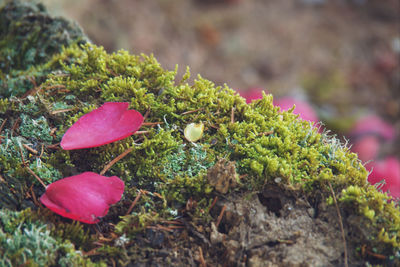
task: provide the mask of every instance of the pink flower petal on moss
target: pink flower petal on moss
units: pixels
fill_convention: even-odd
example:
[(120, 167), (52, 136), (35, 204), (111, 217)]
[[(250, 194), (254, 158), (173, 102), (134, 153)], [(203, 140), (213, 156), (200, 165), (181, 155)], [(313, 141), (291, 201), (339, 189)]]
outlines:
[(124, 182), (115, 176), (107, 177), (91, 172), (84, 172), (84, 173), (59, 180), (51, 184), (46, 188), (46, 192), (41, 196), (40, 201), (48, 208), (54, 212), (64, 217), (91, 224), (99, 222), (99, 217), (104, 217), (107, 213), (110, 205), (118, 202), (121, 198), (124, 191)]
[(143, 122), (143, 117), (137, 110), (127, 110), (130, 103), (124, 102), (108, 102), (100, 107), (83, 116), (67, 130), (62, 139), (60, 144), (63, 149), (68, 150), (95, 147), (103, 145), (126, 138), (131, 135), (139, 129)]

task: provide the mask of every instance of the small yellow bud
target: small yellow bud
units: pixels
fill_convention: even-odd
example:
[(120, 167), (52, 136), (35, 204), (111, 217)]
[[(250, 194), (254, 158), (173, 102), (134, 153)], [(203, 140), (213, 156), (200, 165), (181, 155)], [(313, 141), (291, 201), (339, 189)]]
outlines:
[(204, 124), (202, 123), (189, 123), (184, 130), (184, 135), (187, 140), (191, 142), (195, 142), (199, 140), (202, 137), (204, 129)]

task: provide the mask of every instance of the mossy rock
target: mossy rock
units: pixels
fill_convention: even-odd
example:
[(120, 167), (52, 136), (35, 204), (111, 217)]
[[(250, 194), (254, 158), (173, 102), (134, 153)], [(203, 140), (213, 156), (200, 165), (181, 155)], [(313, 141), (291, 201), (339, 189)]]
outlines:
[(61, 52), (62, 46), (68, 46), (74, 43), (85, 44), (88, 40), (78, 25), (63, 18), (56, 18), (48, 14), (44, 5), (27, 2), (0, 0), (0, 21), (0, 97), (20, 96), (38, 84), (44, 81), (45, 77), (53, 68), (42, 64), (48, 62), (54, 54)]
[[(2, 208), (0, 235), (1, 255), (9, 265), (39, 265), (68, 264), (129, 266), (135, 263), (141, 266), (166, 265), (186, 266), (206, 263), (215, 266), (226, 264), (241, 266), (280, 265), (330, 266), (343, 265), (346, 259), (352, 265), (379, 264), (383, 265), (400, 264), (400, 206), (367, 182), (367, 172), (357, 156), (336, 138), (300, 119), (291, 111), (282, 111), (272, 103), (272, 94), (249, 104), (228, 86), (217, 86), (199, 76), (192, 84), (188, 84), (189, 69), (183, 77), (176, 77), (177, 70), (164, 70), (153, 56), (130, 54), (123, 50), (110, 54), (99, 46), (73, 42), (45, 60), (38, 60), (25, 70), (26, 77), (37, 75), (37, 70), (47, 70), (40, 73), (41, 80), (30, 90), (5, 86), (7, 94), (0, 101), (0, 204)], [(116, 175), (125, 181), (126, 189), (122, 200), (113, 207), (97, 226), (84, 225), (53, 214), (38, 203), (37, 199), (44, 191), (32, 173), (38, 176), (47, 184), (62, 178), (86, 171), (101, 172), (110, 161), (128, 149), (132, 151), (106, 171), (107, 176)], [(110, 101), (130, 102), (130, 107), (145, 115), (145, 123), (138, 134), (101, 147), (69, 151), (62, 150), (58, 144), (66, 130), (84, 114)], [(195, 143), (185, 139), (184, 131), (192, 123), (204, 124), (204, 133)], [(46, 245), (28, 246), (30, 254), (8, 240), (33, 244), (31, 238), (40, 238), (44, 235), (49, 236)], [(55, 256), (40, 264), (44, 252)], [(13, 62), (5, 63), (18, 69)], [(343, 254), (345, 243), (348, 253)]]

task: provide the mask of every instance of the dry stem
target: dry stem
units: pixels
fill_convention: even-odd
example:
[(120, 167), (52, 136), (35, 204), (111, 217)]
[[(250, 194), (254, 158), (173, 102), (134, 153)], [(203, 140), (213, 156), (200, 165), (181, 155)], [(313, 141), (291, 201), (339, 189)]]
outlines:
[(341, 231), (343, 241), (344, 251), (344, 263), (345, 267), (348, 267), (348, 261), (347, 250), (347, 246), (344, 229), (342, 219), (337, 201), (333, 188), (330, 182), (328, 182), (329, 187), (332, 195), (338, 216), (339, 223)]
[(225, 204), (222, 208), (222, 209), (219, 215), (216, 223), (216, 224), (217, 229), (221, 221), (223, 216), (226, 209), (226, 205)]
[(133, 150), (133, 148), (129, 148), (126, 150), (114, 159), (108, 163), (100, 173), (100, 175), (104, 175), (105, 172), (110, 169), (113, 165), (124, 157), (128, 154)]
[(127, 212), (126, 215), (129, 215), (140, 198), (142, 193), (141, 189), (138, 194), (132, 203)]

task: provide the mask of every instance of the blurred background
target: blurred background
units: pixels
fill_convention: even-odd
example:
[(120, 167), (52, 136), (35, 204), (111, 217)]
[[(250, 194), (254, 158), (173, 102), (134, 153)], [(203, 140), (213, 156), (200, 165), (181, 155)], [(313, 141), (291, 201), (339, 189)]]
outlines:
[(164, 68), (173, 70), (177, 64), (179, 78), (189, 65), (193, 80), (198, 74), (220, 85), (226, 84), (251, 98), (256, 97), (261, 89), (273, 94), (275, 99), (282, 99), (286, 106), (296, 103), (307, 106), (306, 110), (337, 134), (351, 139), (354, 149), (364, 161), (372, 160), (384, 165), (388, 157), (398, 163), (385, 167), (395, 171), (400, 189), (400, 137), (400, 11), (400, 0), (287, 0), (283, 1), (261, 0), (63, 0), (43, 0), (50, 12), (77, 21), (82, 27), (93, 43), (104, 46), (109, 53), (123, 48), (133, 53), (154, 54)]

